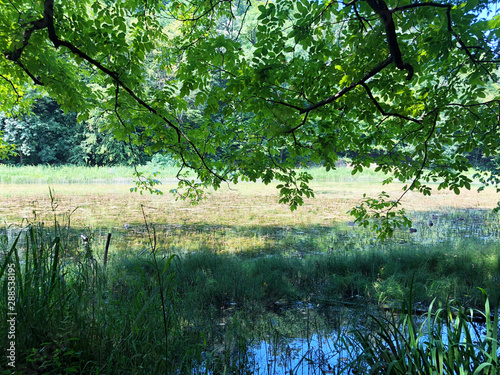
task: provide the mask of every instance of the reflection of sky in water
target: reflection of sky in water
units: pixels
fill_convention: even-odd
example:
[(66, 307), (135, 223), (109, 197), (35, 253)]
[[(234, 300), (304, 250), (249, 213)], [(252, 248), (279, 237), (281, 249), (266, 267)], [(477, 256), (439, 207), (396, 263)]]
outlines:
[(341, 347), (339, 338), (337, 334), (333, 334), (328, 337), (326, 337), (315, 334), (309, 340), (302, 338), (295, 339), (277, 348), (276, 346), (265, 341), (262, 341), (251, 350), (251, 356), (255, 362), (255, 374), (269, 375), (278, 374), (320, 374), (337, 373), (338, 369), (343, 367), (354, 358), (346, 349)]
[[(302, 338), (290, 339), (286, 342), (275, 344), (265, 341), (261, 341), (250, 350), (249, 356), (255, 367), (252, 373), (261, 375), (302, 374), (312, 375), (317, 374), (336, 374), (354, 360), (360, 353), (360, 346), (348, 347), (345, 342), (352, 342), (352, 336), (342, 333), (340, 338), (336, 332), (326, 337), (315, 333), (309, 340)], [(479, 343), (486, 335), (486, 326), (468, 323), (468, 327), (473, 345)], [(429, 338), (423, 328), (419, 341), (426, 348)], [(448, 346), (448, 336), (446, 326), (442, 333), (443, 343)], [(462, 344), (466, 342), (466, 336), (462, 331), (461, 339)], [(496, 352), (500, 358), (500, 346)]]
[[(470, 333), (472, 344), (475, 345), (484, 340), (487, 334), (487, 329), (485, 325), (477, 323), (473, 324), (471, 323), (467, 323), (468, 332)], [(442, 334), (442, 340), (444, 345), (448, 345), (448, 328), (444, 326)], [(467, 341), (464, 331), (462, 331), (460, 337), (460, 342), (465, 345)], [(428, 342), (429, 338), (427, 334), (422, 334), (421, 339), (423, 343)], [(500, 344), (497, 350), (497, 355), (500, 359)], [(426, 322), (423, 322), (424, 325), (422, 331), (424, 332)], [(474, 352), (479, 353), (479, 349), (476, 349)], [(498, 328), (497, 331), (498, 334)]]

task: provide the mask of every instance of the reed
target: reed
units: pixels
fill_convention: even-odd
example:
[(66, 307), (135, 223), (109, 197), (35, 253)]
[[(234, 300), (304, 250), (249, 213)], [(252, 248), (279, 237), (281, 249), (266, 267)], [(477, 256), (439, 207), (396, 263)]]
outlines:
[[(448, 300), (444, 306), (434, 309), (435, 300), (429, 306), (427, 314), (422, 318), (415, 315), (412, 311), (412, 298), (397, 317), (383, 318), (371, 317), (375, 327), (373, 331), (367, 334), (366, 331), (354, 330), (355, 338), (350, 345), (360, 345), (361, 353), (351, 365), (364, 370), (357, 373), (366, 374), (380, 373), (387, 374), (441, 374), (473, 374), (494, 375), (500, 371), (498, 346), (499, 340), (498, 311), (498, 302), (492, 312), (490, 308), (490, 302), (483, 290), (485, 298), (484, 311), (465, 309), (457, 300)], [(474, 315), (479, 316), (485, 323), (485, 331), (481, 331), (482, 326), (473, 319)]]

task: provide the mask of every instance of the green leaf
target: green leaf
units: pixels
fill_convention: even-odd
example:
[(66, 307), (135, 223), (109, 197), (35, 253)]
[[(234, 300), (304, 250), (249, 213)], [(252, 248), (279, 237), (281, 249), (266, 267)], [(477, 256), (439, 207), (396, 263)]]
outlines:
[(479, 1), (477, 0), (469, 0), (464, 4), (466, 4), (464, 8), (464, 12), (467, 13), (474, 9), (476, 7), (477, 7)]

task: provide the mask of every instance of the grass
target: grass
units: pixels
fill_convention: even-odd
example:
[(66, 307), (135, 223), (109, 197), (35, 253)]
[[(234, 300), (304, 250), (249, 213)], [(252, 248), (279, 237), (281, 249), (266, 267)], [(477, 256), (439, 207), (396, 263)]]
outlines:
[[(452, 299), (469, 308), (484, 308), (483, 287), (492, 302), (500, 296), (500, 230), (498, 215), (491, 212), (499, 197), (493, 190), (464, 192), (458, 200), (454, 193), (442, 191), (431, 197), (406, 199), (416, 233), (401, 229), (392, 240), (376, 242), (373, 233), (353, 225), (346, 211), (358, 201), (363, 192), (374, 193), (382, 188), (377, 178), (351, 181), (347, 179), (315, 182), (316, 199), (309, 199), (296, 213), (278, 204), (277, 193), (273, 186), (239, 184), (236, 190), (219, 190), (195, 207), (168, 196), (129, 194), (129, 183), (53, 184), (55, 195), (49, 195), (46, 184), (2, 184), (0, 191), (0, 219), (4, 224), (0, 233), (0, 260), (15, 263), (19, 320), (16, 333), (19, 373), (151, 374), (158, 373), (255, 373), (270, 374), (287, 372), (300, 373), (309, 362), (313, 374), (332, 368), (348, 373), (357, 363), (348, 361), (368, 361), (369, 344), (348, 342), (356, 337), (344, 334), (356, 315), (366, 316), (367, 304), (380, 322), (383, 309), (399, 309), (411, 292), (421, 311), (433, 303), (445, 306)], [(314, 346), (329, 341), (324, 353), (337, 361), (323, 362)], [(112, 234), (108, 265), (103, 266), (103, 252), (108, 232)], [(305, 339), (303, 352), (290, 351), (299, 336)], [(260, 362), (253, 356), (257, 347), (265, 347), (266, 359)], [(404, 326), (383, 322), (381, 328), (405, 330)], [(400, 184), (383, 187), (391, 194), (398, 194)], [(7, 279), (1, 276), (3, 292), (7, 296)], [(6, 319), (0, 321), (0, 332), (7, 332)], [(372, 327), (370, 323), (362, 320), (355, 327)], [(88, 247), (79, 237), (82, 233), (89, 237)], [(0, 309), (4, 317), (7, 306), (2, 298)], [(360, 308), (354, 314), (343, 305)], [(5, 347), (7, 338), (2, 334), (0, 346)], [(488, 363), (487, 355), (477, 362)], [(6, 370), (5, 357), (0, 364)], [(423, 348), (419, 355), (428, 355)]]
[[(29, 183), (49, 184), (62, 183), (87, 183), (102, 182), (131, 181), (134, 177), (134, 168), (130, 166), (97, 167), (77, 166), (50, 166), (46, 165), (34, 166), (13, 166), (0, 164), (0, 183), (18, 184)], [(350, 181), (359, 180), (359, 176), (352, 176), (349, 168), (341, 167), (334, 174), (328, 173), (322, 168), (316, 168), (308, 171), (319, 181)], [(150, 173), (156, 171), (160, 172), (160, 179), (174, 180), (177, 173), (177, 169), (172, 167), (150, 164), (137, 167), (141, 172)], [(382, 180), (384, 175), (381, 173), (376, 173), (369, 169), (363, 174), (363, 178), (370, 180)]]
[[(51, 166), (47, 165), (31, 166), (16, 166), (0, 164), (0, 184), (55, 184), (78, 183), (97, 183), (116, 182), (129, 183), (135, 179), (134, 175), (135, 169), (131, 166), (92, 167), (86, 166)], [(311, 174), (315, 182), (381, 182), (389, 176), (381, 172), (376, 172), (374, 167), (364, 169), (362, 174), (352, 175), (352, 169), (344, 162), (338, 166), (336, 170), (327, 172), (325, 168), (319, 167), (305, 169), (300, 167), (296, 172), (307, 172)], [(175, 181), (178, 169), (172, 166), (150, 163), (138, 167), (138, 171), (148, 174), (159, 172), (158, 178), (165, 183)], [(471, 172), (466, 175), (472, 179), (475, 172)]]
[[(53, 184), (78, 183), (113, 182), (130, 182), (134, 177), (134, 168), (130, 166), (97, 167), (77, 166), (21, 166), (23, 167), (4, 165), (0, 164), (0, 183), (19, 184), (33, 183), (44, 184)], [(174, 179), (177, 172), (174, 167), (159, 167), (152, 165), (138, 167), (141, 172), (150, 173), (160, 170), (163, 176), (170, 179)]]

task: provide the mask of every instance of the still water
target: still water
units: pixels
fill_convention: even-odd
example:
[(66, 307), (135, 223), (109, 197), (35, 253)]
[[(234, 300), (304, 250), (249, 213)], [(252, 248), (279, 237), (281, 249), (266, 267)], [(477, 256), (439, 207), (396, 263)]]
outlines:
[[(257, 333), (258, 338), (250, 339), (248, 345), (232, 349), (233, 369), (238, 368), (239, 373), (265, 375), (287, 375), (292, 374), (303, 375), (368, 373), (368, 364), (363, 356), (363, 348), (353, 331), (365, 336), (376, 331), (377, 326), (372, 318), (394, 323), (401, 335), (407, 334), (406, 326), (398, 326), (401, 316), (392, 312), (382, 310), (375, 307), (359, 306), (323, 307), (316, 305), (300, 303), (281, 307), (278, 312), (270, 314), (263, 319), (267, 321), (264, 331)], [(466, 327), (458, 328), (458, 320), (451, 327), (451, 334), (446, 326), (441, 328), (441, 341), (445, 348), (452, 347), (448, 335), (456, 336), (455, 330), (459, 329), (460, 335), (459, 345), (464, 349), (471, 343), (479, 347), (486, 342), (487, 330), (485, 323), (467, 323)], [(417, 329), (417, 340), (422, 351), (428, 350), (430, 338), (427, 331), (427, 315), (413, 316)], [(496, 356), (500, 358), (500, 344)], [(480, 348), (474, 351), (480, 357)], [(218, 371), (208, 371), (208, 373), (214, 374)], [(466, 331), (470, 336), (466, 337)]]

